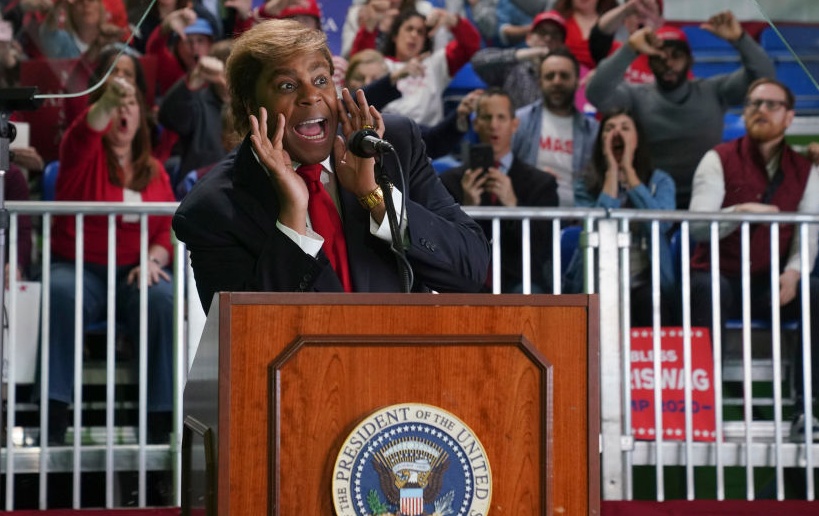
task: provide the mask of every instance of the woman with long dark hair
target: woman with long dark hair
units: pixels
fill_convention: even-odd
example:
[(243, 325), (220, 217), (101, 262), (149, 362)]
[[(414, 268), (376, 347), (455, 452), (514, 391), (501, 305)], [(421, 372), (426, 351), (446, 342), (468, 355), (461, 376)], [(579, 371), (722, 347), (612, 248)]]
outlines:
[[(480, 36), (475, 27), (465, 18), (441, 9), (433, 9), (427, 17), (412, 9), (402, 11), (394, 20), (384, 42), (382, 53), (387, 59), (389, 73), (412, 62), (423, 67), (424, 74), (405, 77), (397, 81), (396, 86), (403, 96), (383, 107), (384, 112), (404, 115), (423, 125), (435, 125), (443, 119), (443, 93), (455, 74), (467, 63), (480, 46)], [(443, 48), (432, 51), (431, 31), (446, 28), (452, 33), (453, 39)], [(375, 37), (361, 48), (373, 48)]]
[[(175, 200), (164, 166), (152, 156), (146, 106), (141, 92), (129, 81), (122, 77), (111, 78), (92, 98), (93, 103), (67, 130), (61, 143), (59, 172), (56, 188), (56, 199), (61, 201), (166, 202)], [(171, 427), (173, 362), (173, 294), (169, 267), (171, 263), (170, 217), (148, 217), (148, 262), (140, 264), (141, 226), (139, 216), (123, 215), (116, 219), (116, 284), (111, 287), (115, 290), (117, 321), (123, 324), (129, 343), (139, 343), (139, 285), (141, 275), (147, 275), (148, 293), (148, 381), (149, 442), (166, 440)], [(74, 217), (56, 217), (53, 234), (51, 280), (49, 399), (49, 442), (63, 443), (67, 424), (67, 408), (72, 399), (74, 380), (74, 344), (75, 269), (76, 265), (75, 242), (78, 237)], [(107, 308), (108, 217), (90, 216), (84, 218), (84, 246), (83, 315), (86, 322), (104, 320)]]
[[(575, 184), (575, 205), (583, 207), (624, 208), (658, 210), (675, 210), (675, 183), (667, 173), (653, 168), (647, 146), (643, 144), (641, 131), (630, 113), (621, 109), (606, 113), (603, 117), (595, 144), (590, 168)], [(650, 224), (633, 224), (630, 252), (631, 319), (633, 326), (648, 326), (652, 325), (651, 298), (651, 267), (650, 258), (651, 244)], [(660, 223), (660, 265), (661, 287), (664, 293), (670, 294), (677, 285), (667, 235), (670, 225), (666, 223)], [(663, 304), (663, 316), (666, 321), (672, 312), (668, 302)], [(570, 269), (579, 269), (580, 260), (573, 260), (577, 265), (573, 263)], [(570, 270), (570, 276), (579, 274), (580, 270)]]

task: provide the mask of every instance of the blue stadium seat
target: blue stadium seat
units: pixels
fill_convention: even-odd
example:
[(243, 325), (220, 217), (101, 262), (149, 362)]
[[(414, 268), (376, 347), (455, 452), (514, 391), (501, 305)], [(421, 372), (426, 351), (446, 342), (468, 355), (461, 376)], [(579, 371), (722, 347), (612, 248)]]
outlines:
[(560, 243), (561, 245), (561, 274), (565, 274), (570, 263), (578, 247), (580, 235), (583, 229), (581, 225), (575, 225), (571, 226), (568, 226), (561, 229)]
[(796, 97), (796, 108), (797, 114), (819, 114), (819, 91), (813, 80), (819, 80), (819, 63), (815, 62), (811, 63), (805, 63), (809, 73), (805, 72), (800, 63), (795, 61), (778, 61), (775, 63), (776, 71), (776, 78), (786, 84), (792, 91)]
[(466, 63), (453, 77), (446, 89), (443, 95), (454, 94), (465, 94), (475, 89), (487, 87), (486, 83), (475, 73), (471, 64), (472, 63)]
[(682, 254), (681, 235), (681, 231), (678, 227), (669, 239), (669, 246), (674, 269), (675, 276), (681, 280), (682, 276)]
[(432, 165), (437, 174), (440, 174), (452, 168), (460, 166), (461, 162), (451, 154), (432, 160)]
[(725, 40), (695, 25), (691, 25), (680, 28), (685, 33), (692, 51), (697, 60), (700, 56), (707, 57), (734, 57), (739, 61), (739, 55), (737, 50), (729, 43)]
[(51, 201), (55, 200), (56, 192), (56, 185), (59, 168), (59, 162), (55, 160), (48, 163), (43, 170), (42, 183), (42, 192), (41, 196), (43, 201)]
[(819, 56), (819, 29), (815, 26), (799, 26), (777, 25), (778, 33), (771, 27), (765, 28), (760, 34), (760, 43), (764, 50), (775, 60), (790, 60), (795, 58), (788, 49), (785, 42), (789, 45), (800, 59), (810, 58), (815, 59)]
[(696, 77), (705, 78), (721, 74), (731, 73), (741, 66), (741, 61), (738, 51), (728, 42), (697, 26), (692, 25), (682, 27), (682, 31), (686, 34), (694, 58), (693, 73)]
[(743, 117), (739, 114), (729, 112), (724, 115), (724, 126), (722, 140), (724, 142), (738, 138), (745, 135), (746, 131)]
[(443, 93), (444, 111), (447, 113), (456, 108), (463, 96), (476, 89), (483, 89), (487, 88), (486, 83), (475, 73), (471, 63), (468, 63), (456, 73)]

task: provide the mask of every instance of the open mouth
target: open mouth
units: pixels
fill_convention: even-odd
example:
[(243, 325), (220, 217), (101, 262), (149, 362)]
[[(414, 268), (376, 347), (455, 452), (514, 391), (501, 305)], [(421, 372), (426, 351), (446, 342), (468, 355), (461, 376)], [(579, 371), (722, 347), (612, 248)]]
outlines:
[(128, 126), (128, 123), (126, 119), (125, 118), (121, 118), (119, 121), (119, 129), (120, 131), (124, 131), (127, 130)]
[(303, 138), (309, 140), (320, 140), (325, 138), (326, 132), (327, 120), (323, 118), (317, 118), (315, 119), (307, 120), (298, 124), (294, 127), (294, 131)]

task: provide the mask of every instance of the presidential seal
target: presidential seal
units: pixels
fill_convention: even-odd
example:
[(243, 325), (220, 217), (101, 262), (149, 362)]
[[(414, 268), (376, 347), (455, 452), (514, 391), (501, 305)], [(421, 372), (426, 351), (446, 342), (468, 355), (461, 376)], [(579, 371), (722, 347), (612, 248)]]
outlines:
[(337, 516), (387, 515), (392, 516), (483, 516), (487, 514), (490, 504), (492, 488), (491, 470), (485, 450), (473, 431), (462, 421), (449, 412), (434, 406), (422, 404), (399, 404), (383, 408), (366, 417), (351, 433), (341, 447), (333, 470), (332, 495)]

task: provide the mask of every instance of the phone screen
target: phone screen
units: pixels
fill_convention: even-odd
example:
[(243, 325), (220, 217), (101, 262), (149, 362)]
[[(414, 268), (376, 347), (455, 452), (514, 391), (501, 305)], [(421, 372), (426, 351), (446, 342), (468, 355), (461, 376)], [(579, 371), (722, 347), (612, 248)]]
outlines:
[(473, 169), (480, 168), (485, 171), (494, 164), (494, 154), (491, 145), (485, 144), (472, 144), (469, 148), (467, 164), (467, 168)]

